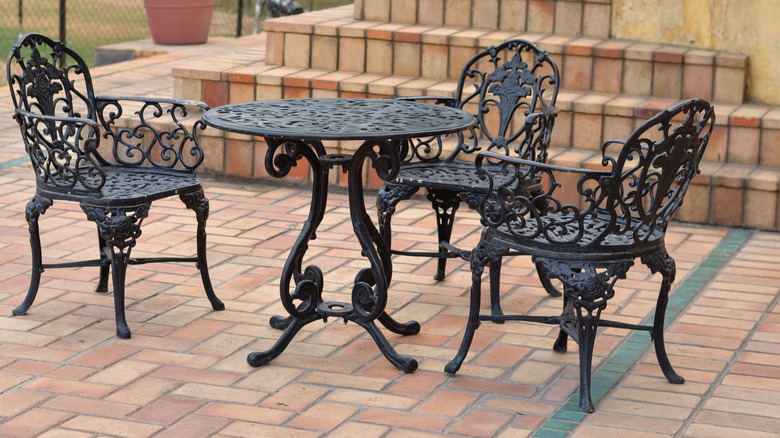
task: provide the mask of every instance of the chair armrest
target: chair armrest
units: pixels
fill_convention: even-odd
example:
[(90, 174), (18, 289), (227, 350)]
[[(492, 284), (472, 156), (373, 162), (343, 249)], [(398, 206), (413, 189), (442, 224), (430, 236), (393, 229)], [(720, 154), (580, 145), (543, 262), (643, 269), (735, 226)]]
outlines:
[(52, 190), (63, 193), (69, 193), (73, 190), (99, 191), (105, 183), (105, 174), (101, 166), (104, 162), (97, 152), (99, 140), (99, 125), (94, 120), (77, 117), (46, 115), (33, 113), (16, 108), (13, 116), (20, 124), (25, 147), (35, 172), (38, 183)]
[(483, 151), (479, 153), (475, 162), (478, 168), (483, 168), (482, 162), (486, 158), (515, 164), (523, 166), (549, 170), (556, 171), (560, 171), (584, 174), (596, 176), (607, 175), (611, 175), (612, 171), (601, 169), (580, 168), (546, 163), (523, 159), (502, 154), (491, 151)]
[(455, 107), (455, 100), (453, 97), (445, 96), (402, 96), (400, 97), (394, 97), (393, 99), (408, 101), (414, 101), (435, 100), (435, 104), (439, 104), (450, 107)]
[(204, 112), (211, 108), (206, 103), (199, 101), (179, 99), (169, 98), (148, 98), (132, 96), (114, 96), (103, 95), (99, 96), (96, 96), (96, 100), (101, 101), (130, 101), (144, 103), (174, 104), (200, 107)]
[(526, 129), (530, 129), (531, 126), (535, 125), (538, 119), (544, 117), (548, 117), (552, 116), (555, 117), (560, 111), (555, 107), (551, 107), (542, 111), (529, 113), (526, 117)]
[(15, 117), (19, 115), (33, 119), (37, 119), (55, 122), (65, 122), (76, 123), (90, 126), (91, 127), (96, 129), (100, 126), (93, 120), (84, 118), (61, 116), (46, 115), (33, 113), (17, 108), (15, 111)]

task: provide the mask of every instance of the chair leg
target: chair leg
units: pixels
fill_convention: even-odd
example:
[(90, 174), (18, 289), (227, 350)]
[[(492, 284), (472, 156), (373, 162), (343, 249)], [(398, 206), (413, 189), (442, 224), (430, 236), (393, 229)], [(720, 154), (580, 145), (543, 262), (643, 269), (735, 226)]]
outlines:
[(377, 213), (377, 221), (380, 235), (387, 245), (388, 250), (390, 250), (392, 237), (391, 232), (391, 218), (395, 211), (397, 205), (400, 201), (410, 199), (410, 197), (420, 189), (418, 187), (388, 183), (387, 182), (382, 185), (376, 199)]
[(470, 294), (470, 300), (469, 313), (467, 324), (461, 344), (456, 355), (445, 367), (445, 372), (452, 374), (456, 373), (460, 368), (468, 353), (474, 334), (480, 323), (481, 289), (481, 278), (485, 267), (490, 263), (500, 263), (501, 257), (507, 253), (503, 248), (496, 248), (481, 241), (471, 254), (471, 260), (472, 284)]
[(206, 223), (209, 213), (209, 202), (202, 190), (193, 193), (181, 194), (180, 198), (188, 208), (193, 210), (196, 214), (198, 224), (196, 237), (197, 241), (197, 267), (199, 270), (207, 297), (214, 310), (224, 310), (225, 306), (223, 302), (217, 297), (213, 289), (208, 270), (206, 246)]
[[(107, 263), (100, 266), (99, 280), (97, 285), (94, 292), (104, 293), (108, 291), (108, 277), (110, 269), (110, 265)], [(106, 246), (106, 240), (101, 236), (98, 228), (98, 241), (100, 252), (100, 257), (101, 261), (110, 260), (105, 250)]]
[(141, 223), (148, 214), (150, 204), (144, 204), (133, 209), (110, 209), (81, 205), (87, 215), (88, 219), (96, 223), (101, 237), (105, 240), (106, 244), (104, 248), (105, 256), (111, 259), (111, 264), (117, 337), (123, 339), (128, 339), (131, 335), (126, 319), (124, 302), (126, 270), (129, 263), (131, 250), (141, 233)]
[(471, 260), (472, 278), (472, 284), (470, 292), (470, 298), (469, 313), (466, 328), (458, 351), (455, 356), (445, 367), (445, 372), (452, 374), (456, 373), (460, 368), (469, 350), (474, 334), (480, 323), (479, 317), (481, 300), (481, 277), (488, 262), (485, 252), (484, 246), (480, 243), (472, 252)]
[(43, 271), (41, 246), (38, 222), (40, 215), (44, 213), (54, 202), (50, 199), (36, 196), (27, 204), (26, 213), (26, 218), (30, 235), (30, 240), (32, 259), (32, 268), (30, 284), (27, 294), (22, 304), (11, 312), (15, 315), (22, 315), (26, 313), (36, 298), (37, 292), (39, 288), (41, 275)]
[(669, 360), (665, 349), (664, 336), (664, 332), (665, 314), (668, 302), (668, 294), (676, 275), (676, 267), (674, 259), (664, 252), (653, 256), (642, 257), (642, 262), (650, 268), (653, 273), (660, 272), (662, 275), (662, 282), (657, 302), (654, 318), (653, 328), (651, 332), (651, 337), (654, 343), (657, 359), (664, 375), (671, 384), (680, 384), (684, 383), (685, 379), (675, 372)]
[[(451, 191), (437, 190), (432, 190), (428, 189), (427, 198), (431, 203), (436, 213), (438, 242), (450, 242), (454, 222), (455, 214), (460, 204), (460, 200), (457, 193)], [(445, 277), (447, 259), (443, 257), (438, 258), (437, 270), (434, 279), (441, 282)], [(449, 251), (441, 245), (438, 252), (443, 253)]]
[[(549, 278), (557, 278), (564, 284), (565, 305), (564, 312), (561, 318), (561, 332), (554, 348), (559, 351), (564, 348), (567, 334), (573, 338), (579, 345), (580, 388), (579, 409), (585, 412), (594, 412), (594, 407), (591, 396), (592, 355), (601, 312), (607, 305), (608, 300), (614, 296), (614, 283), (620, 278), (625, 278), (628, 270), (633, 264), (633, 260), (624, 260), (619, 262), (599, 264), (591, 263), (573, 263), (561, 262), (539, 258), (536, 262), (542, 265)], [(573, 308), (573, 316), (569, 310)]]
[[(490, 290), (491, 312), (492, 316), (497, 316), (504, 315), (500, 303), (500, 278), (502, 261), (502, 257), (500, 257), (495, 260), (491, 260), (489, 269), (490, 275)], [(494, 321), (495, 323), (502, 324), (505, 322), (503, 321)]]
[(563, 297), (563, 308), (561, 316), (561, 329), (559, 330), (559, 334), (553, 346), (553, 350), (558, 352), (565, 353), (568, 347), (568, 336), (567, 332), (564, 328), (567, 324), (571, 326), (575, 325), (577, 321), (575, 315), (573, 305), (573, 301), (565, 295)]
[[(592, 309), (589, 302), (584, 306), (575, 303), (577, 315), (579, 354), (580, 382), (580, 390), (579, 409), (585, 412), (594, 412), (594, 407), (591, 396), (591, 382), (593, 349), (601, 311), (606, 305), (606, 300), (602, 303), (604, 304)], [(587, 311), (583, 315), (583, 307)]]

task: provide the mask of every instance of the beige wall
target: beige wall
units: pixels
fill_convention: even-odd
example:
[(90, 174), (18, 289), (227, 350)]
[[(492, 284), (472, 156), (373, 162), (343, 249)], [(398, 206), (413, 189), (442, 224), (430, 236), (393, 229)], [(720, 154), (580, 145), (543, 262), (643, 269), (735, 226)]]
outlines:
[(780, 0), (612, 0), (611, 37), (710, 49), (749, 55), (747, 92), (749, 101), (776, 105), (780, 103)]

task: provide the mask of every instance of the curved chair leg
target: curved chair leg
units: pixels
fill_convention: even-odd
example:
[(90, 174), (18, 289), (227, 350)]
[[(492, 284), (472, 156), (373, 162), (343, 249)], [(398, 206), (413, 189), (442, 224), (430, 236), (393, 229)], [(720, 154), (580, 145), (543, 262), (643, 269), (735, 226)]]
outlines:
[[(592, 355), (601, 312), (607, 305), (608, 300), (614, 296), (614, 285), (618, 278), (625, 278), (627, 271), (633, 264), (633, 260), (625, 260), (613, 263), (605, 263), (601, 264), (576, 262), (572, 263), (553, 261), (541, 258), (537, 260), (551, 278), (558, 278), (564, 285), (564, 293), (568, 301), (561, 319), (561, 333), (554, 348), (559, 350), (565, 346), (565, 334), (570, 335), (579, 345), (580, 388), (579, 409), (585, 412), (594, 412), (594, 407), (591, 396)], [(573, 316), (569, 311), (569, 305), (573, 311)]]
[[(100, 266), (99, 280), (97, 285), (94, 292), (104, 293), (108, 291), (108, 277), (110, 269), (108, 263), (107, 263)], [(105, 250), (106, 246), (106, 241), (100, 234), (98, 227), (98, 241), (100, 252), (100, 258), (102, 262), (108, 259), (107, 254)]]
[(583, 315), (583, 306), (575, 304), (577, 312), (579, 355), (580, 379), (580, 390), (579, 409), (585, 412), (594, 412), (594, 407), (591, 396), (592, 357), (596, 334), (600, 317), (601, 310), (606, 306), (606, 301), (604, 304), (599, 306), (594, 309), (587, 305), (585, 307), (586, 312)]
[(380, 236), (386, 243), (388, 250), (390, 250), (392, 238), (391, 223), (391, 218), (395, 211), (397, 204), (402, 201), (410, 199), (412, 195), (418, 191), (418, 187), (396, 184), (385, 182), (381, 187), (377, 196), (376, 202), (377, 210), (377, 222)]
[(456, 355), (445, 367), (445, 372), (452, 374), (456, 373), (460, 368), (468, 353), (474, 334), (480, 323), (481, 287), (481, 279), (485, 266), (489, 263), (500, 262), (501, 258), (506, 252), (501, 249), (494, 248), (480, 241), (479, 245), (471, 252), (471, 260), (472, 284), (470, 294), (470, 299), (469, 314), (465, 331), (458, 351)]
[[(431, 203), (436, 213), (438, 242), (450, 242), (454, 222), (455, 214), (460, 204), (460, 199), (456, 193), (451, 191), (437, 190), (428, 189), (427, 198)], [(437, 270), (434, 279), (440, 281), (445, 278), (447, 258), (439, 257), (437, 265)], [(441, 253), (447, 252), (446, 248), (440, 246), (439, 251)]]
[(41, 275), (43, 271), (41, 246), (38, 222), (40, 215), (44, 213), (54, 202), (50, 199), (36, 196), (27, 204), (26, 211), (26, 218), (30, 235), (30, 240), (32, 259), (32, 268), (30, 284), (27, 294), (22, 304), (11, 312), (15, 315), (21, 315), (25, 314), (35, 300), (39, 288)]
[(556, 288), (552, 283), (550, 278), (544, 268), (539, 263), (535, 263), (536, 268), (538, 276), (543, 286), (547, 293), (551, 296), (557, 297), (563, 295), (561, 291)]
[(131, 335), (126, 319), (124, 302), (126, 270), (129, 263), (131, 250), (141, 233), (141, 223), (148, 214), (150, 204), (145, 204), (129, 209), (115, 208), (111, 209), (82, 205), (82, 208), (87, 215), (88, 219), (96, 223), (101, 237), (107, 242), (104, 250), (106, 257), (111, 258), (111, 264), (117, 337), (123, 339), (128, 339)]
[(674, 259), (665, 252), (654, 256), (643, 257), (642, 262), (649, 267), (652, 273), (660, 272), (663, 276), (656, 307), (651, 335), (654, 345), (658, 362), (665, 376), (670, 383), (675, 384), (680, 384), (684, 383), (685, 379), (675, 372), (669, 360), (665, 349), (664, 334), (665, 314), (668, 302), (668, 294), (676, 275), (676, 267)]
[(213, 289), (208, 270), (206, 246), (206, 223), (209, 213), (209, 201), (204, 195), (203, 190), (186, 194), (180, 194), (180, 198), (188, 208), (195, 211), (198, 224), (197, 229), (197, 267), (201, 275), (203, 285), (208, 299), (214, 310), (224, 310), (225, 306), (223, 302), (217, 297)]

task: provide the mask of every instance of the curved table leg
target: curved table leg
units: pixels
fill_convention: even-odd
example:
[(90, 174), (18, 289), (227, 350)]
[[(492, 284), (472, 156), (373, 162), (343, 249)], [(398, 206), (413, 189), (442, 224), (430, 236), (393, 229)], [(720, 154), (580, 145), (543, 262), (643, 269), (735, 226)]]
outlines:
[(289, 344), (295, 335), (299, 332), (301, 328), (308, 324), (322, 318), (318, 315), (311, 315), (310, 317), (302, 320), (293, 317), (284, 332), (273, 346), (268, 350), (261, 352), (254, 352), (249, 354), (247, 358), (247, 362), (254, 367), (260, 366), (269, 362), (281, 354)]
[(417, 361), (413, 358), (401, 355), (392, 347), (373, 321), (371, 322), (366, 322), (356, 319), (354, 322), (364, 328), (371, 336), (387, 360), (399, 369), (405, 373), (413, 373), (418, 367)]
[(384, 311), (377, 319), (384, 327), (394, 333), (404, 335), (415, 335), (419, 333), (421, 327), (419, 323), (415, 321), (410, 321), (406, 323), (401, 323), (392, 318), (392, 317)]

